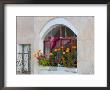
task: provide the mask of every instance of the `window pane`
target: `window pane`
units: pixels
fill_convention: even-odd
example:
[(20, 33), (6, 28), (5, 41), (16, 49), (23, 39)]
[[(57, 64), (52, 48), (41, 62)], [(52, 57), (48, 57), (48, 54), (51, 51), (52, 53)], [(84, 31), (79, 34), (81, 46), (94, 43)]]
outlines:
[(29, 45), (24, 45), (24, 53), (28, 53), (29, 51)]
[(22, 53), (22, 45), (18, 44), (17, 45), (17, 53)]

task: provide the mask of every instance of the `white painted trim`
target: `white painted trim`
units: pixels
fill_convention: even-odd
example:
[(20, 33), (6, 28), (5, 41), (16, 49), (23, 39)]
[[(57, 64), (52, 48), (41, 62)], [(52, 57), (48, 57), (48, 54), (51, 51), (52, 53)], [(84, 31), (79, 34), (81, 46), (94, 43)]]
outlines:
[(67, 20), (64, 18), (55, 18), (53, 19), (48, 22), (47, 23), (43, 28), (40, 33), (40, 38), (42, 39), (46, 38), (45, 37), (48, 33), (49, 31), (50, 33), (50, 29), (49, 28), (54, 25), (58, 24), (62, 24), (66, 26), (72, 30), (76, 35), (78, 34), (78, 30)]

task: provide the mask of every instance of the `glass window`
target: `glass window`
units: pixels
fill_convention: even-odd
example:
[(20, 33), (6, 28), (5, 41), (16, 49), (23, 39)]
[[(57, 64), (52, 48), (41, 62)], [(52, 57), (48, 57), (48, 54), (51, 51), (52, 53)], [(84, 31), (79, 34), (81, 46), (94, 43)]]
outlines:
[[(70, 49), (70, 52), (72, 55), (74, 51), (74, 54), (73, 56), (75, 57), (74, 58), (75, 60), (73, 61), (77, 60), (77, 59), (77, 55), (75, 56), (75, 51), (76, 53), (77, 54), (77, 36), (76, 35), (72, 30), (64, 25), (60, 24), (56, 25), (55, 25), (51, 27), (51, 31), (47, 34), (44, 40), (44, 54), (47, 55), (48, 59), (49, 57), (49, 53), (54, 51), (54, 50), (62, 47), (66, 48), (64, 50), (65, 52), (67, 47), (68, 48)], [(58, 57), (57, 58), (56, 56), (57, 60), (61, 59), (61, 55), (58, 53), (57, 52)]]
[(29, 74), (30, 72), (30, 65), (31, 53), (30, 44), (17, 44), (17, 57), (16, 64), (17, 74)]

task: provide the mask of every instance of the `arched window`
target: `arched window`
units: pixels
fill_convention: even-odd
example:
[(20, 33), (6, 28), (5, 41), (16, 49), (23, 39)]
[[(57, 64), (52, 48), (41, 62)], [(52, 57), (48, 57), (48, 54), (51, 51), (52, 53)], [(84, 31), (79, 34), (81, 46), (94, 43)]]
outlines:
[[(49, 28), (50, 30), (50, 32), (45, 36), (44, 41), (44, 54), (48, 57), (46, 58), (50, 59), (50, 55), (49, 55), (50, 53), (55, 51), (57, 52), (53, 62), (55, 66), (56, 65), (58, 65), (55, 63), (60, 63), (61, 59), (62, 59), (62, 55), (63, 54), (67, 52), (68, 48), (69, 50), (70, 53), (69, 53), (71, 57), (69, 58), (72, 58), (74, 63), (75, 63), (77, 67), (76, 59), (77, 61), (77, 36), (71, 29), (66, 26), (62, 24), (57, 24), (55, 25), (54, 25)], [(68, 62), (70, 60), (67, 60), (67, 64)], [(62, 53), (61, 55), (61, 51)]]

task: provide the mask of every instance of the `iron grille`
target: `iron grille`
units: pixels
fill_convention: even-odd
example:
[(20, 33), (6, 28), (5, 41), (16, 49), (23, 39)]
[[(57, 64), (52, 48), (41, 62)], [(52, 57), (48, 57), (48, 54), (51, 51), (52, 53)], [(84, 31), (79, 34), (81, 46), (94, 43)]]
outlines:
[(18, 44), (17, 47), (17, 54), (16, 67), (17, 74), (30, 74), (30, 67), (31, 53), (31, 47), (30, 46), (32, 45), (28, 44)]

